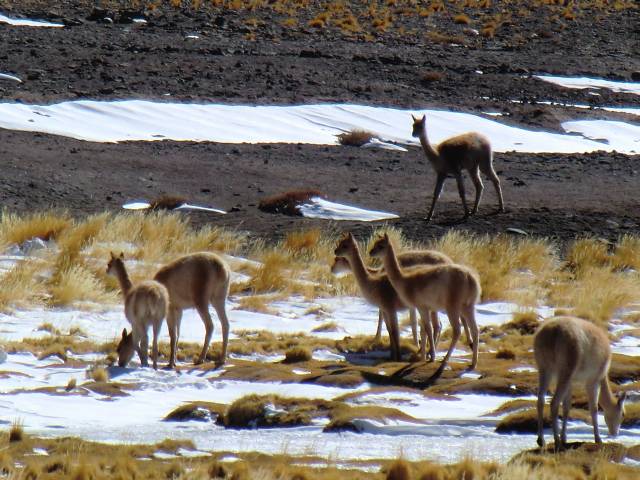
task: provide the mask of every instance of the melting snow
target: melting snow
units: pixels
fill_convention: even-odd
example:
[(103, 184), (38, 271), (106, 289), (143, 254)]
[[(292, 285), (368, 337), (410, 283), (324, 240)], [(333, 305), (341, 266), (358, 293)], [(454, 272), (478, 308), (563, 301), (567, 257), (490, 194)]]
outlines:
[[(336, 145), (336, 134), (355, 129), (368, 130), (386, 141), (415, 145), (419, 142), (411, 136), (411, 115), (427, 115), (430, 140), (437, 143), (451, 136), (469, 131), (476, 131), (489, 136), (495, 151), (544, 152), (570, 153), (617, 149), (624, 151), (619, 147), (571, 135), (521, 129), (479, 116), (464, 113), (435, 110), (406, 110), (358, 105), (338, 104), (286, 106), (262, 106), (168, 103), (137, 100), (105, 102), (83, 100), (65, 102), (46, 106), (5, 103), (0, 104), (0, 128), (56, 134), (89, 141), (108, 142), (141, 140), (146, 141), (169, 139), (180, 141), (212, 141), (226, 143), (298, 143)], [(611, 129), (600, 126), (600, 130), (606, 133)], [(617, 127), (617, 122), (612, 122), (611, 127)]]
[(303, 216), (309, 218), (318, 218), (334, 220), (367, 221), (373, 221), (398, 218), (396, 214), (378, 211), (373, 211), (329, 201), (319, 197), (314, 197), (310, 199), (311, 203), (301, 204), (298, 208)]
[(640, 95), (640, 82), (634, 82), (614, 81), (603, 79), (584, 77), (566, 77), (558, 76), (536, 75), (535, 78), (568, 88), (579, 89), (597, 89), (604, 88), (621, 93), (628, 93)]
[(64, 25), (41, 20), (20, 19), (8, 17), (0, 13), (0, 23), (5, 23), (14, 26), (19, 26), (42, 27), (64, 27)]

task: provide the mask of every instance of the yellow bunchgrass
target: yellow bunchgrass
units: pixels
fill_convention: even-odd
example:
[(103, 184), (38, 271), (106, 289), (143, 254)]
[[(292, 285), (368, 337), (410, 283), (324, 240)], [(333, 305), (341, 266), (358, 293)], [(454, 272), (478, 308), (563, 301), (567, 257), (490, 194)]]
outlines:
[(0, 218), (0, 248), (5, 249), (7, 246), (15, 244), (20, 245), (25, 241), (35, 238), (40, 238), (44, 240), (55, 239), (59, 233), (69, 227), (72, 222), (68, 213), (51, 211), (39, 212), (23, 216), (4, 210)]
[(0, 311), (6, 312), (16, 308), (26, 307), (41, 302), (45, 297), (45, 289), (43, 284), (39, 280), (39, 275), (43, 267), (42, 263), (34, 260), (22, 260), (14, 265), (11, 269), (4, 273), (0, 277), (0, 306)]
[(608, 322), (618, 310), (637, 300), (640, 296), (638, 288), (640, 277), (637, 272), (615, 272), (608, 268), (592, 267), (580, 268), (580, 274), (572, 281), (556, 284), (551, 291), (550, 298), (554, 305), (567, 308), (575, 315), (598, 322)]

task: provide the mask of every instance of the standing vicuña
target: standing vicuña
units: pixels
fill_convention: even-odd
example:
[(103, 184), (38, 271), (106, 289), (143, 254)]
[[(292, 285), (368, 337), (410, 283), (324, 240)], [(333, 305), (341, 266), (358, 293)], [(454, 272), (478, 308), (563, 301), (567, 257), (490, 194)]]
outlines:
[(121, 340), (117, 348), (119, 359), (118, 363), (120, 367), (125, 367), (137, 351), (143, 368), (148, 366), (148, 328), (152, 325), (153, 333), (152, 356), (153, 368), (157, 370), (158, 344), (158, 336), (163, 320), (167, 314), (169, 303), (169, 296), (166, 288), (158, 282), (151, 280), (141, 282), (133, 286), (125, 267), (123, 253), (117, 258), (112, 251), (110, 260), (108, 263), (106, 273), (117, 278), (125, 299), (125, 315), (132, 327), (131, 333), (127, 334), (127, 329), (123, 329)]
[[(403, 269), (418, 266), (423, 266), (450, 263), (453, 263), (449, 257), (442, 253), (430, 250), (413, 250), (403, 252), (398, 255), (398, 260)], [(409, 308), (412, 333), (414, 344), (419, 345), (421, 356), (426, 361), (425, 343), (428, 335), (424, 324), (421, 321), (421, 343), (418, 342), (417, 329), (417, 317), (415, 308)], [(435, 348), (437, 344), (441, 330), (441, 325), (436, 312), (430, 312), (430, 321), (433, 334), (433, 343), (429, 345), (429, 357), (430, 361), (435, 361)], [(333, 274), (352, 270), (348, 260), (343, 257), (336, 257), (331, 269)], [(381, 329), (384, 318), (383, 311), (380, 310), (375, 340), (379, 340), (381, 335)], [(379, 275), (384, 275), (384, 268), (366, 268), (367, 272), (372, 276)]]
[[(476, 214), (484, 187), (480, 175), (480, 171), (489, 178), (495, 187), (499, 202), (500, 211), (504, 213), (504, 205), (500, 181), (493, 168), (492, 161), (492, 152), (489, 140), (484, 136), (475, 132), (471, 132), (449, 138), (440, 143), (436, 148), (429, 143), (426, 130), (426, 115), (419, 120), (412, 115), (413, 121), (413, 128), (412, 135), (419, 138), (424, 152), (437, 174), (435, 189), (431, 207), (426, 220), (430, 221), (433, 215), (435, 205), (441, 193), (444, 182), (448, 175), (453, 175), (456, 179), (466, 218), (470, 214)], [(465, 168), (469, 172), (476, 191), (475, 202), (473, 210), (469, 212), (466, 200), (462, 172)]]
[(452, 328), (452, 337), (450, 346), (438, 369), (432, 376), (432, 380), (437, 379), (442, 373), (460, 336), (461, 319), (468, 329), (473, 353), (470, 369), (474, 369), (477, 365), (478, 353), (479, 333), (475, 318), (475, 305), (479, 300), (481, 292), (479, 278), (470, 268), (455, 264), (446, 264), (427, 267), (417, 267), (403, 272), (400, 267), (394, 249), (387, 234), (378, 239), (371, 248), (370, 256), (383, 259), (385, 271), (392, 285), (404, 304), (417, 308), (423, 318), (427, 318), (428, 311), (446, 311)]
[(220, 363), (224, 363), (226, 357), (229, 332), (229, 322), (226, 314), (225, 305), (229, 290), (230, 278), (230, 271), (226, 264), (218, 255), (206, 252), (187, 255), (179, 258), (161, 268), (153, 278), (162, 284), (168, 289), (170, 302), (167, 320), (171, 343), (169, 368), (175, 367), (177, 342), (179, 337), (182, 314), (183, 309), (195, 307), (199, 314), (205, 326), (205, 338), (202, 350), (196, 362), (201, 364), (205, 360), (213, 330), (213, 323), (209, 311), (209, 302), (214, 307), (221, 323), (223, 340)]
[[(625, 391), (617, 398), (612, 394), (607, 376), (611, 359), (611, 352), (609, 340), (605, 331), (590, 322), (574, 317), (557, 317), (545, 321), (536, 334), (534, 340), (534, 353), (539, 375), (539, 382), (537, 406), (538, 424), (538, 435), (537, 442), (540, 447), (544, 447), (543, 418), (545, 395), (551, 383), (556, 381), (556, 390), (551, 402), (551, 419), (556, 449), (566, 444), (566, 426), (571, 404), (571, 392), (572, 382), (584, 382), (587, 394), (595, 441), (601, 443), (597, 420), (598, 402), (603, 407), (605, 419), (610, 435), (614, 436), (618, 434), (624, 411)], [(561, 402), (563, 406), (562, 436), (559, 435), (557, 421)]]

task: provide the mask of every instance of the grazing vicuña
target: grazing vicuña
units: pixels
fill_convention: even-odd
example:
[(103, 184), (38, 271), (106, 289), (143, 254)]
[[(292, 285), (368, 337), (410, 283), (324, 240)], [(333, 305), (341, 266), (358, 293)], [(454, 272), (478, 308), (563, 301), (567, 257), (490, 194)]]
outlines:
[(148, 329), (150, 325), (153, 330), (152, 356), (154, 369), (157, 369), (158, 345), (158, 335), (163, 321), (167, 314), (169, 305), (169, 295), (166, 288), (160, 283), (156, 281), (144, 281), (134, 286), (129, 277), (124, 264), (124, 255), (115, 256), (112, 251), (107, 267), (107, 274), (115, 276), (118, 280), (125, 298), (125, 315), (132, 327), (131, 333), (127, 334), (127, 330), (123, 328), (122, 337), (117, 349), (119, 358), (118, 364), (124, 368), (137, 350), (143, 368), (148, 366)]
[[(573, 317), (555, 317), (544, 322), (536, 334), (534, 340), (534, 354), (539, 373), (539, 382), (537, 406), (538, 418), (538, 435), (537, 442), (540, 447), (544, 447), (543, 422), (543, 412), (546, 392), (552, 382), (556, 381), (556, 388), (551, 403), (551, 419), (556, 450), (566, 444), (566, 426), (571, 404), (571, 388), (573, 382), (584, 382), (587, 394), (595, 441), (601, 443), (597, 420), (598, 402), (603, 407), (605, 419), (610, 435), (617, 435), (623, 416), (626, 391), (616, 398), (611, 391), (608, 379), (608, 372), (611, 360), (610, 342), (605, 331), (589, 321)], [(558, 432), (558, 415), (561, 402), (563, 407), (562, 433)]]

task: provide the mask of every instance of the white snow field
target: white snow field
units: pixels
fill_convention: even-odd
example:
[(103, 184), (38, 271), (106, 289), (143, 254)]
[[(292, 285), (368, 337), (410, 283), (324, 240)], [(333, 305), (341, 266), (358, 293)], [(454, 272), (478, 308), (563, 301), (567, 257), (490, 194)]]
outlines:
[(547, 75), (535, 75), (534, 77), (547, 82), (573, 89), (606, 89), (620, 93), (627, 93), (640, 95), (640, 82), (636, 82), (614, 81), (610, 80), (586, 77), (571, 77)]
[[(0, 422), (7, 425), (19, 419), (28, 434), (50, 437), (71, 435), (97, 441), (123, 443), (150, 443), (169, 438), (192, 439), (200, 451), (284, 453), (291, 455), (320, 455), (334, 462), (403, 457), (410, 460), (429, 459), (442, 462), (455, 462), (467, 455), (486, 460), (506, 461), (515, 453), (535, 445), (534, 435), (501, 435), (493, 432), (500, 417), (484, 415), (513, 397), (471, 394), (452, 396), (448, 399), (427, 398), (419, 391), (369, 391), (370, 384), (348, 389), (307, 384), (255, 382), (228, 380), (219, 375), (239, 359), (267, 362), (281, 361), (283, 356), (269, 355), (231, 356), (222, 370), (205, 371), (184, 369), (181, 373), (139, 367), (136, 357), (129, 368), (110, 367), (109, 372), (113, 381), (134, 386), (127, 397), (111, 397), (92, 392), (82, 385), (87, 382), (85, 367), (75, 367), (54, 357), (39, 360), (31, 353), (10, 353), (0, 368)], [(227, 404), (247, 394), (277, 394), (283, 396), (331, 399), (351, 392), (362, 392), (351, 403), (394, 407), (416, 418), (415, 422), (397, 421), (381, 422), (362, 419), (354, 422), (362, 433), (323, 433), (324, 420), (304, 427), (249, 430), (226, 429), (211, 422), (162, 422), (163, 417), (184, 402), (205, 401)], [(358, 298), (341, 297), (310, 302), (295, 297), (271, 304), (280, 313), (271, 315), (238, 310), (234, 302), (229, 303), (232, 334), (241, 330), (268, 330), (275, 333), (296, 333), (339, 339), (347, 335), (372, 334), (377, 323), (377, 310)], [(77, 326), (92, 340), (102, 342), (117, 337), (127, 323), (119, 305), (99, 312), (88, 312), (69, 309), (44, 309), (22, 310), (0, 316), (0, 339), (11, 340), (50, 335), (47, 331), (38, 331), (39, 324), (48, 323), (64, 333)], [(505, 303), (492, 303), (477, 306), (479, 325), (500, 324), (509, 321), (517, 306)], [(201, 343), (205, 328), (194, 310), (188, 310), (182, 320), (181, 341)], [(593, 435), (590, 425), (570, 422), (569, 433), (572, 439), (590, 441)], [(42, 387), (52, 387), (61, 393), (72, 377), (77, 381), (75, 394), (56, 394), (34, 391)], [(344, 356), (325, 350), (314, 351), (315, 359), (344, 362)], [(629, 444), (637, 442), (640, 429), (622, 430), (619, 441)], [(340, 326), (337, 332), (313, 333), (314, 327), (331, 320)], [(91, 362), (100, 360), (101, 354), (74, 355), (68, 352), (70, 358)], [(468, 362), (468, 352), (456, 348), (452, 361)], [(213, 342), (221, 341), (219, 326), (217, 319)], [(321, 307), (322, 315), (308, 314), (309, 307)], [(307, 372), (294, 365), (291, 372), (303, 375)], [(537, 311), (542, 316), (550, 315), (551, 309), (542, 308)], [(168, 336), (164, 325), (160, 339), (165, 342)], [(439, 357), (444, 354), (445, 343), (440, 343)], [(639, 350), (623, 352), (638, 356)]]
[[(89, 141), (104, 142), (170, 140), (185, 141), (212, 141), (226, 143), (299, 143), (332, 145), (337, 143), (336, 135), (355, 129), (369, 130), (383, 140), (404, 144), (417, 144), (417, 140), (411, 136), (411, 115), (427, 115), (430, 141), (437, 143), (451, 136), (469, 131), (477, 131), (490, 137), (494, 151), (543, 152), (571, 153), (603, 150), (633, 153), (629, 148), (637, 138), (624, 138), (622, 143), (618, 134), (619, 122), (598, 121), (599, 142), (580, 136), (522, 129), (500, 123), (494, 120), (464, 113), (436, 110), (407, 110), (359, 105), (340, 104), (284, 106), (259, 106), (152, 102), (143, 100), (99, 101), (80, 100), (48, 105), (31, 105), (12, 103), (0, 103), (0, 128), (49, 133)], [(629, 134), (635, 135), (633, 128)]]
[(12, 18), (0, 13), (0, 23), (4, 23), (13, 26), (40, 27), (51, 27), (58, 28), (65, 26), (62, 24), (55, 23), (42, 20), (37, 20), (17, 18)]

